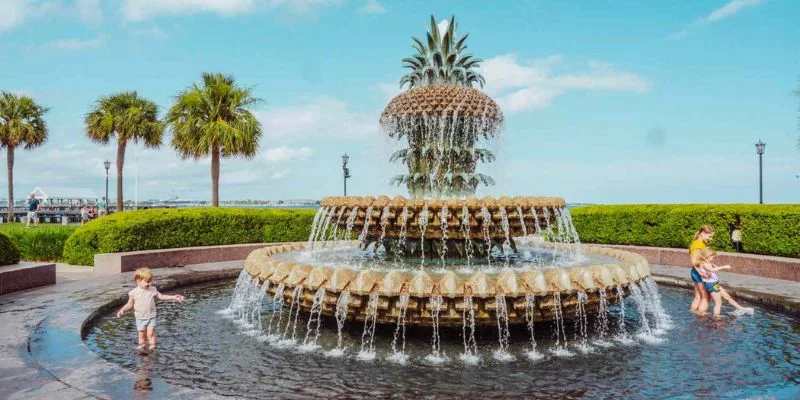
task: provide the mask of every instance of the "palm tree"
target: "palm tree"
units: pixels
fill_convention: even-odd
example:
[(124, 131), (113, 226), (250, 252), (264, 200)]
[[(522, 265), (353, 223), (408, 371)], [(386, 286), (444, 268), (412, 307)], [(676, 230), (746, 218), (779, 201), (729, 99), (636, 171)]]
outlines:
[(7, 217), (9, 222), (13, 220), (14, 211), (13, 188), (13, 177), (14, 155), (15, 149), (21, 146), (26, 150), (31, 150), (42, 145), (47, 141), (48, 134), (47, 125), (42, 116), (50, 109), (38, 105), (30, 96), (18, 95), (8, 92), (0, 92), (0, 148), (5, 147), (7, 151), (8, 201)]
[(467, 47), (465, 42), (469, 34), (464, 34), (456, 40), (456, 24), (453, 15), (450, 20), (446, 31), (442, 36), (433, 14), (427, 34), (427, 44), (415, 36), (411, 36), (414, 42), (411, 46), (418, 52), (411, 57), (402, 59), (404, 68), (408, 68), (412, 71), (401, 77), (400, 82), (401, 89), (406, 83), (411, 88), (435, 84), (450, 84), (471, 87), (477, 83), (482, 89), (486, 80), (478, 73), (474, 69), (479, 67), (482, 60), (464, 52)]
[(139, 96), (135, 90), (131, 92), (122, 92), (103, 97), (97, 100), (93, 108), (85, 117), (85, 128), (88, 138), (97, 143), (107, 145), (113, 137), (116, 137), (117, 147), (116, 170), (117, 174), (116, 197), (116, 208), (118, 212), (123, 211), (123, 170), (126, 146), (130, 142), (135, 143), (142, 142), (147, 148), (156, 148), (161, 145), (164, 128), (163, 123), (158, 118), (158, 106), (153, 102)]
[(196, 160), (211, 155), (212, 206), (219, 207), (219, 185), (220, 157), (240, 157), (251, 158), (255, 156), (262, 133), (260, 124), (249, 108), (261, 100), (252, 96), (252, 89), (236, 85), (232, 76), (215, 73), (203, 73), (201, 84), (195, 83), (185, 90), (179, 93), (166, 116), (166, 123), (170, 126), (172, 133), (171, 145), (185, 159), (192, 158)]

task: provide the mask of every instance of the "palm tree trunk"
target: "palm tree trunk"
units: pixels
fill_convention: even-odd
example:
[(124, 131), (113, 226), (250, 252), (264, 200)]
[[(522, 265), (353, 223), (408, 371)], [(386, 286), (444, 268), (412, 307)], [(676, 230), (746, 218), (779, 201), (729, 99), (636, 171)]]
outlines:
[(212, 189), (212, 207), (218, 207), (219, 197), (219, 185), (220, 163), (220, 152), (218, 143), (213, 143), (211, 151), (211, 167)]
[(13, 176), (14, 154), (14, 147), (10, 145), (7, 149), (7, 168), (8, 190), (8, 203), (7, 218), (7, 222), (13, 222), (14, 214), (13, 186)]
[(116, 164), (117, 178), (116, 185), (116, 211), (120, 212), (124, 210), (123, 205), (123, 170), (126, 146), (126, 142), (123, 141), (118, 143), (117, 155)]

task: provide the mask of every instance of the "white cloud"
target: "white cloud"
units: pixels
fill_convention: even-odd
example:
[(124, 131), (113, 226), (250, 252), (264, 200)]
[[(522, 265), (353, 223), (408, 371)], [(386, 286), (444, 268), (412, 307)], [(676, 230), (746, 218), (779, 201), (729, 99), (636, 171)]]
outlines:
[(45, 47), (58, 50), (80, 50), (101, 47), (103, 43), (101, 38), (89, 39), (65, 38), (67, 39), (59, 39), (48, 42), (44, 45)]
[(383, 94), (387, 102), (399, 94), (403, 91), (397, 83), (382, 82), (376, 84), (371, 87), (371, 89), (379, 92)]
[(376, 0), (367, 0), (363, 6), (359, 8), (359, 13), (370, 14), (374, 14), (383, 13), (387, 10)]
[(284, 178), (288, 175), (290, 171), (288, 170), (282, 170), (273, 173), (270, 175), (270, 179), (275, 180), (279, 180)]
[(485, 90), (491, 95), (497, 97), (502, 107), (511, 112), (516, 112), (528, 109), (537, 109), (546, 107), (557, 97), (570, 91), (608, 91), (645, 93), (649, 91), (652, 85), (649, 81), (633, 73), (616, 69), (610, 65), (592, 61), (588, 63), (588, 69), (580, 73), (562, 74), (558, 75), (553, 73), (553, 69), (562, 63), (563, 58), (560, 54), (529, 63), (519, 63), (515, 54), (506, 54), (487, 59), (482, 65), (480, 71), (486, 79), (487, 83)]
[(99, 0), (77, 0), (75, 3), (75, 8), (79, 17), (83, 22), (88, 23), (100, 23), (103, 19), (103, 14), (101, 5)]
[(157, 26), (153, 24), (150, 28), (139, 29), (135, 31), (136, 36), (148, 37), (158, 39), (163, 39), (169, 36), (166, 32)]
[(703, 19), (707, 23), (713, 23), (722, 20), (735, 14), (745, 8), (759, 5), (764, 3), (764, 0), (733, 0), (725, 5), (713, 11)]
[(123, 7), (123, 15), (126, 20), (133, 21), (142, 21), (163, 14), (174, 15), (204, 13), (211, 13), (226, 16), (247, 13), (255, 9), (256, 0), (125, 0)]
[(31, 10), (31, 5), (25, 0), (0, 0), (0, 32), (11, 30), (24, 23)]
[(308, 158), (313, 154), (313, 150), (309, 147), (292, 148), (285, 146), (275, 148), (267, 149), (264, 154), (265, 160), (270, 163), (281, 163), (296, 160), (304, 160)]
[(338, 139), (361, 139), (379, 133), (378, 116), (365, 114), (351, 110), (346, 103), (331, 97), (321, 96), (311, 99), (306, 105), (282, 107), (274, 110), (260, 111), (255, 113), (261, 122), (265, 137), (272, 139), (301, 139), (315, 136)]

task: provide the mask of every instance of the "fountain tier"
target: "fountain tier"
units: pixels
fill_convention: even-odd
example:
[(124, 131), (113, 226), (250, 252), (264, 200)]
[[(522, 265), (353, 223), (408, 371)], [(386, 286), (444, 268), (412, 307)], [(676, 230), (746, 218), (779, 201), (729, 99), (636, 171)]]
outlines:
[[(346, 318), (363, 320), (370, 316), (369, 304), (370, 296), (377, 297), (377, 315), (372, 314), (378, 323), (394, 323), (403, 309), (407, 325), (431, 325), (436, 310), (439, 325), (462, 325), (465, 304), (471, 304), (476, 325), (495, 325), (499, 301), (504, 302), (509, 324), (524, 324), (526, 307), (533, 298), (533, 321), (552, 321), (560, 314), (569, 319), (577, 314), (580, 294), (586, 293), (585, 308), (593, 311), (600, 305), (599, 294), (601, 289), (610, 294), (617, 293), (616, 288), (626, 288), (651, 275), (648, 264), (642, 256), (620, 250), (598, 247), (587, 247), (582, 250), (587, 253), (609, 256), (618, 259), (620, 264), (565, 268), (525, 268), (521, 271), (505, 268), (495, 272), (480, 271), (465, 273), (450, 271), (356, 269), (344, 266), (317, 265), (279, 260), (272, 255), (305, 249), (305, 244), (295, 244), (270, 247), (254, 251), (247, 258), (244, 267), (248, 274), (263, 283), (269, 280), (268, 291), (272, 296), (279, 287), (288, 305), (294, 299), (302, 309), (311, 309), (320, 288), (324, 289), (321, 307), (321, 314), (335, 316), (337, 309), (337, 301), (345, 292), (349, 298), (346, 308)], [(568, 250), (570, 245), (542, 243), (557, 250)], [(328, 242), (323, 247), (342, 246), (340, 242)], [(607, 301), (615, 301), (612, 295)]]

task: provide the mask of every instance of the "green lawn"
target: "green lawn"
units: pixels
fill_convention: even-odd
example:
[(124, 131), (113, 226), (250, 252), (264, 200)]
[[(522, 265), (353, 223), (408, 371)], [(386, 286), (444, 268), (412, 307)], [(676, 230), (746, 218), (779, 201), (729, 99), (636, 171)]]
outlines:
[(9, 236), (19, 250), (24, 261), (59, 261), (63, 260), (62, 254), (64, 244), (69, 236), (79, 227), (77, 226), (66, 226), (59, 224), (40, 224), (36, 227), (25, 228), (24, 224), (18, 223), (6, 223), (0, 225), (0, 232)]

